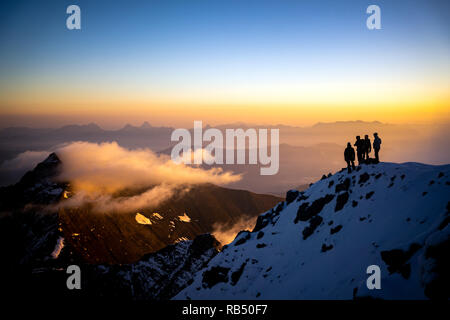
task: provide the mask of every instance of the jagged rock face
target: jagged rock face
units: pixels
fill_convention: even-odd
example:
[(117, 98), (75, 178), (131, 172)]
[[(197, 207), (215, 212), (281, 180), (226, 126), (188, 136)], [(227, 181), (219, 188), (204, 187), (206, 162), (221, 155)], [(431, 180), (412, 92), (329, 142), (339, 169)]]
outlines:
[(48, 205), (58, 202), (68, 184), (55, 181), (60, 171), (60, 160), (53, 152), (46, 160), (37, 165), (35, 169), (26, 173), (20, 181), (14, 185), (0, 188), (0, 250), (3, 256), (3, 261), (1, 268), (7, 270), (13, 270), (19, 265), (39, 265), (45, 262), (54, 248), (57, 240), (61, 233), (58, 229), (58, 216), (56, 210), (49, 210)]
[(286, 203), (289, 204), (293, 201), (299, 196), (300, 192), (297, 190), (289, 190), (286, 195)]
[[(197, 273), (192, 284), (181, 291), (174, 299), (346, 299), (371, 297), (385, 299), (448, 299), (450, 290), (448, 271), (448, 248), (450, 241), (450, 198), (450, 165), (431, 166), (414, 163), (399, 164), (381, 163), (376, 165), (364, 165), (350, 174), (344, 171), (318, 181), (303, 193), (288, 192), (286, 200), (260, 216), (253, 231), (239, 234), (234, 241), (213, 258), (205, 269)], [(379, 265), (381, 272), (381, 290), (369, 290), (366, 284), (369, 275), (365, 272), (370, 265)], [(233, 281), (232, 274), (239, 274)]]
[(321, 197), (315, 200), (309, 205), (308, 201), (303, 203), (299, 207), (296, 218), (293, 223), (297, 223), (299, 221), (307, 221), (321, 212), (321, 211), (326, 204), (333, 200), (334, 196), (335, 195), (329, 194), (328, 194), (323, 197)]
[(53, 152), (47, 159), (37, 165), (33, 170), (26, 173), (19, 182), (14, 185), (0, 188), (0, 211), (6, 211), (16, 209), (20, 209), (29, 204), (40, 205), (45, 205), (53, 203), (59, 200), (64, 190), (67, 186), (67, 183), (59, 182), (55, 180), (61, 169), (61, 161)]

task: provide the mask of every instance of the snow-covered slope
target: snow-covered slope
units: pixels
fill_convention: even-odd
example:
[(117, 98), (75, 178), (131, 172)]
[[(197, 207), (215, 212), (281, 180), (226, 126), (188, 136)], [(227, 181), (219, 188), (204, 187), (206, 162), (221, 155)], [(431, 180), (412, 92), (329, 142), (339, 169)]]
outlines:
[[(386, 299), (415, 299), (449, 297), (449, 279), (445, 272), (449, 270), (448, 258), (450, 238), (450, 165), (434, 166), (412, 163), (399, 164), (381, 163), (377, 165), (363, 165), (360, 169), (349, 174), (344, 170), (317, 182), (304, 192), (289, 191), (285, 201), (259, 217), (253, 232), (241, 232), (232, 243), (210, 261), (207, 267), (197, 273), (192, 284), (180, 292), (174, 299), (348, 299), (371, 296)], [(369, 265), (378, 265), (381, 270), (381, 289), (369, 290), (365, 284), (369, 275), (366, 271)]]

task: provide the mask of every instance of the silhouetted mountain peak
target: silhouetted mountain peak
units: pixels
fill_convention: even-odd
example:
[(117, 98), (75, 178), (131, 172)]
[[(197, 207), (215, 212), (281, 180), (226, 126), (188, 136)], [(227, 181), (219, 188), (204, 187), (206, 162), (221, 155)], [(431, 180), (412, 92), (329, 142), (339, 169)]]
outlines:
[(101, 128), (95, 123), (90, 123), (84, 126), (84, 127), (92, 129), (96, 129), (101, 130)]
[(22, 178), (19, 182), (20, 185), (25, 186), (32, 186), (38, 184), (42, 184), (44, 179), (46, 181), (51, 180), (59, 174), (61, 161), (55, 153), (51, 153), (45, 160), (40, 163), (32, 170), (27, 172)]
[(152, 127), (146, 120), (141, 126), (140, 128), (143, 129), (148, 129), (152, 128)]
[(102, 130), (97, 124), (93, 123), (88, 123), (90, 124), (82, 125), (75, 124), (71, 125), (67, 125), (62, 127), (56, 130), (66, 131), (69, 130), (86, 130), (93, 131)]
[(359, 120), (356, 120), (352, 121), (346, 121), (326, 122), (319, 122), (312, 126), (318, 128), (319, 127), (336, 126), (340, 126), (359, 125), (383, 125), (383, 123), (378, 121), (371, 121), (371, 122)]
[(48, 204), (57, 201), (61, 196), (67, 184), (62, 182), (56, 181), (56, 177), (60, 174), (61, 166), (61, 161), (55, 153), (51, 153), (46, 159), (38, 164), (34, 169), (29, 171), (21, 178), (19, 182), (13, 185), (1, 188), (0, 197), (1, 208), (21, 208), (31, 203), (36, 204)]
[(42, 163), (47, 164), (57, 164), (61, 163), (61, 161), (57, 155), (54, 152), (50, 154)]
[(134, 126), (130, 124), (126, 124), (122, 129), (127, 130), (131, 129), (135, 129), (135, 127)]

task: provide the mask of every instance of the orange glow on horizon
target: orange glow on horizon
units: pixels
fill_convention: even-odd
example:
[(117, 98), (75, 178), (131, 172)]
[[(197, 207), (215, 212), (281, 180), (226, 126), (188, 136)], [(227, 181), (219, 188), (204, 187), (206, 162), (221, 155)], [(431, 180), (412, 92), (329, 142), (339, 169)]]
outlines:
[(409, 87), (396, 90), (388, 90), (386, 86), (378, 90), (372, 89), (346, 95), (351, 90), (341, 85), (335, 85), (321, 95), (318, 86), (309, 92), (305, 89), (296, 94), (292, 87), (284, 97), (282, 89), (264, 93), (262, 88), (260, 94), (253, 88), (245, 88), (228, 96), (225, 91), (197, 92), (162, 92), (158, 94), (130, 89), (114, 91), (100, 88), (96, 91), (74, 90), (63, 89), (57, 90), (29, 90), (17, 88), (0, 97), (0, 114), (8, 117), (73, 118), (72, 123), (87, 122), (94, 122), (107, 126), (148, 121), (153, 125), (162, 125), (190, 127), (194, 120), (201, 120), (206, 124), (214, 125), (237, 122), (256, 124), (306, 126), (321, 122), (348, 121), (352, 120), (377, 121), (388, 123), (442, 123), (450, 122), (449, 110), (450, 94), (444, 87), (417, 91)]

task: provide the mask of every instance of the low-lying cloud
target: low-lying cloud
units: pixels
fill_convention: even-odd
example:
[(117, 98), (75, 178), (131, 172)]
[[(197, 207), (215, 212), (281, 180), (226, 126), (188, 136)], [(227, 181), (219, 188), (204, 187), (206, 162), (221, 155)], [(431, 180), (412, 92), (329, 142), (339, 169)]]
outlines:
[(131, 188), (135, 189), (145, 187), (162, 184), (175, 185), (208, 183), (221, 184), (226, 184), (240, 180), (240, 176), (224, 171), (220, 168), (214, 168), (207, 170), (174, 163), (167, 155), (157, 155), (149, 149), (130, 150), (119, 146), (116, 142), (106, 143), (75, 142), (57, 149), (56, 153), (63, 163), (63, 170), (60, 179), (71, 182), (75, 189), (91, 192), (113, 193), (122, 189)]
[[(57, 180), (70, 182), (74, 195), (61, 204), (66, 207), (79, 206), (88, 201), (94, 206), (94, 210), (103, 212), (112, 211), (120, 212), (137, 210), (148, 207), (156, 206), (166, 200), (189, 190), (190, 186), (205, 183), (210, 183), (222, 185), (237, 181), (241, 178), (229, 172), (225, 172), (220, 168), (214, 168), (207, 170), (174, 163), (168, 155), (158, 155), (148, 149), (129, 150), (120, 146), (115, 142), (106, 143), (74, 142), (58, 148), (55, 152), (62, 161), (62, 172)], [(123, 196), (124, 193), (133, 195)]]
[(254, 228), (257, 218), (258, 217), (241, 217), (235, 224), (229, 225), (218, 224), (214, 224), (212, 234), (222, 245), (225, 245), (231, 243), (239, 232), (245, 230), (250, 231)]

